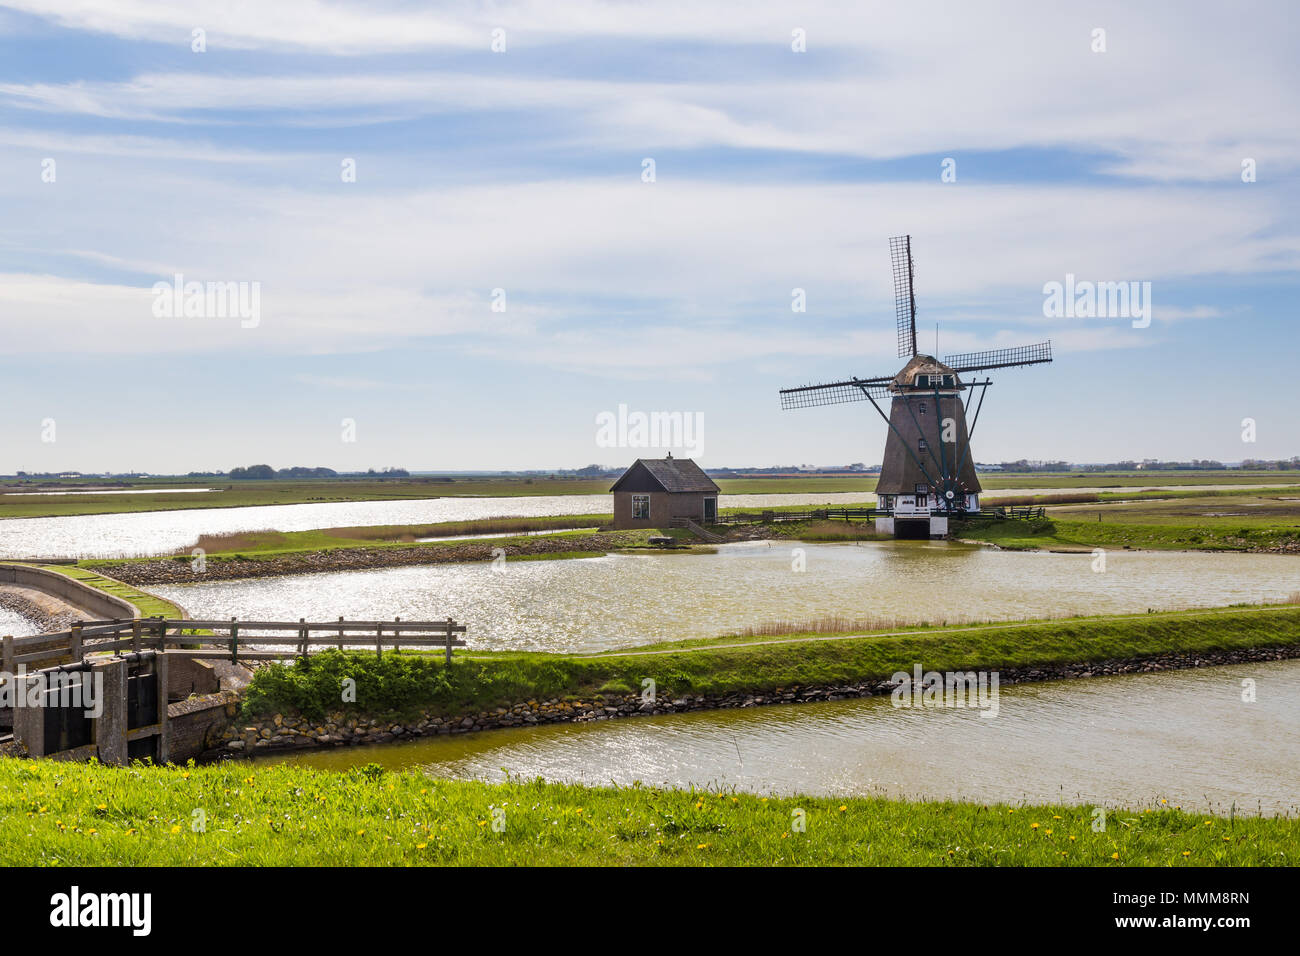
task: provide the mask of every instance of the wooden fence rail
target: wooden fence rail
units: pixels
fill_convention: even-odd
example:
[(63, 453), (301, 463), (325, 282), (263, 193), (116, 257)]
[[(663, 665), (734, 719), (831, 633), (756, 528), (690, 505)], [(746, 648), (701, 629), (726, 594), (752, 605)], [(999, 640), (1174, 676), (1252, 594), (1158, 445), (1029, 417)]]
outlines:
[[(41, 667), (83, 661), (86, 655), (175, 649), (199, 659), (274, 660), (308, 656), (313, 646), (336, 647), (373, 643), (378, 657), (384, 649), (444, 647), (448, 664), (454, 647), (465, 647), (466, 626), (450, 618), (438, 621), (346, 621), (309, 622), (304, 618), (294, 621), (194, 620), (146, 618), (77, 622), (67, 631), (23, 637), (3, 637), (1, 669), (12, 674), (21, 665)], [(269, 650), (265, 646), (283, 646), (293, 651)]]

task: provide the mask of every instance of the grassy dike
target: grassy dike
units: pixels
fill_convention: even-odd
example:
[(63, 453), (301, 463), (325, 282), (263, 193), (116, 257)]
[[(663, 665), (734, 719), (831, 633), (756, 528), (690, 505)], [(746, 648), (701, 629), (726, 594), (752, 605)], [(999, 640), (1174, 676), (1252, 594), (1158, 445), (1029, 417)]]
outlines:
[[(849, 636), (795, 635), (780, 639), (712, 639), (595, 655), (570, 655), (507, 652), (459, 654), (449, 669), (434, 655), (392, 653), (382, 657), (328, 651), (291, 664), (259, 669), (248, 689), (244, 706), (247, 717), (295, 711), (314, 718), (332, 712), (400, 715), (426, 709), (450, 715), (528, 700), (630, 693), (641, 688), (644, 678), (655, 680), (658, 696), (711, 695), (884, 680), (919, 663), (927, 670), (985, 670), (1122, 660), (1164, 654), (1231, 652), (1253, 648), (1300, 646), (1300, 606), (1280, 605), (1052, 620), (1040, 622), (925, 628)], [(340, 689), (345, 678), (356, 681), (356, 704), (340, 704)]]
[(3, 759), (0, 769), (0, 865), (224, 866), (237, 865), (940, 865), (1126, 866), (1295, 865), (1300, 861), (1300, 821), (1290, 819), (1218, 818), (1167, 807), (1108, 812), (1105, 831), (1094, 833), (1092, 808), (798, 797), (768, 798), (739, 793), (589, 787), (532, 781), (495, 785), (383, 772), (373, 765), (343, 774), (236, 762), (186, 768), (117, 767)]

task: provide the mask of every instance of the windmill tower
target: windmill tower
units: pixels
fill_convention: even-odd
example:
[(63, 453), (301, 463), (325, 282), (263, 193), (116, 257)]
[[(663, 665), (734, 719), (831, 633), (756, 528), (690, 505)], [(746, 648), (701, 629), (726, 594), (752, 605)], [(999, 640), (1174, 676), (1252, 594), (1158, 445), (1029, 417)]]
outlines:
[[(914, 270), (909, 235), (889, 239), (895, 292), (898, 356), (908, 360), (898, 374), (780, 390), (782, 409), (789, 409), (869, 400), (889, 428), (877, 488), (878, 504), (877, 531), (903, 536), (942, 536), (947, 534), (949, 518), (979, 511), (980, 485), (969, 446), (990, 379), (963, 381), (961, 375), (1051, 362), (1051, 343), (947, 356), (944, 361), (917, 351)], [(980, 397), (968, 426), (967, 415), (977, 389)], [(890, 398), (889, 414), (884, 413), (880, 402)]]

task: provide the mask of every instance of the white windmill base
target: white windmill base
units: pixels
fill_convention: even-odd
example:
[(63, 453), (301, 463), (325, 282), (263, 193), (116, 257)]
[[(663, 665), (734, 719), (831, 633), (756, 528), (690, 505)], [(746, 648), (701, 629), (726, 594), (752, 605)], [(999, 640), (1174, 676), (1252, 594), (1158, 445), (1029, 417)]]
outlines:
[[(918, 514), (900, 519), (910, 524), (919, 524), (923, 522), (928, 522), (928, 537), (945, 537), (948, 533), (949, 518), (945, 515), (935, 515)], [(896, 535), (895, 517), (891, 516), (887, 517), (881, 516), (875, 518), (875, 528), (877, 533)]]

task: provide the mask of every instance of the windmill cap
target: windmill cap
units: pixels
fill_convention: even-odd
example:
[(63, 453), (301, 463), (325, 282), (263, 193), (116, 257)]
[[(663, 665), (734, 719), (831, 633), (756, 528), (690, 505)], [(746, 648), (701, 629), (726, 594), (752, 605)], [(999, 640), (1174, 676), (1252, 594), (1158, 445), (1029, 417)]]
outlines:
[[(946, 387), (963, 387), (957, 373), (949, 366), (939, 361), (933, 356), (918, 354), (913, 356), (900, 372), (894, 378), (894, 386), (901, 387), (908, 387), (915, 386), (917, 375), (951, 375), (953, 384)], [(934, 383), (929, 381), (928, 386), (933, 387)]]

